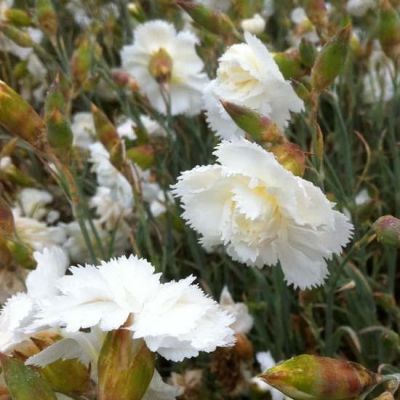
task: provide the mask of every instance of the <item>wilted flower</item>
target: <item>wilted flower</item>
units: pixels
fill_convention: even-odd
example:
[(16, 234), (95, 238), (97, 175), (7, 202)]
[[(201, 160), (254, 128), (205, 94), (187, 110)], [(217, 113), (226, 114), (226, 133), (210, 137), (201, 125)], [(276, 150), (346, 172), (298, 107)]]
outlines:
[(42, 307), (36, 325), (60, 326), (71, 332), (76, 332), (80, 329), (98, 326), (103, 332), (117, 329), (124, 325), (130, 315), (133, 315), (133, 323), (127, 326), (133, 333), (134, 338), (143, 338), (150, 350), (158, 352), (166, 358), (176, 361), (195, 356), (201, 351), (211, 352), (218, 346), (230, 346), (233, 342), (233, 332), (228, 326), (233, 322), (233, 318), (225, 312), (212, 300), (205, 295), (197, 286), (192, 284), (194, 278), (190, 277), (177, 282), (160, 283), (160, 274), (156, 274), (153, 266), (143, 259), (132, 256), (113, 259), (98, 266), (88, 265), (84, 267), (74, 267), (70, 269), (72, 275), (61, 278), (56, 285), (61, 294), (54, 297)]
[(221, 104), (221, 100), (250, 108), (269, 118), (281, 128), (287, 126), (290, 116), (290, 112), (301, 112), (304, 107), (302, 100), (298, 97), (289, 82), (285, 80), (271, 54), (259, 39), (245, 31), (246, 43), (232, 45), (220, 58), (216, 78), (206, 87), (204, 95), (208, 121), (212, 129), (221, 137), (229, 140), (241, 137), (245, 134), (233, 121)]
[(252, 18), (245, 19), (241, 21), (241, 26), (243, 30), (251, 33), (256, 35), (261, 33), (265, 30), (266, 24), (266, 22), (264, 18), (259, 14), (255, 14)]
[(352, 226), (344, 215), (333, 209), (334, 204), (327, 200), (322, 191), (310, 182), (294, 175), (279, 164), (273, 155), (256, 144), (243, 139), (232, 143), (223, 141), (218, 147), (215, 152), (219, 164), (197, 167), (182, 174), (173, 190), (175, 196), (181, 198), (184, 210), (183, 217), (191, 227), (201, 234), (201, 242), (206, 249), (211, 250), (221, 244), (233, 259), (252, 266), (276, 265), (279, 260), (287, 282), (303, 289), (321, 284), (328, 274), (326, 260), (331, 258), (333, 254), (340, 253), (351, 237)]
[(134, 45), (124, 45), (121, 54), (123, 68), (137, 80), (144, 94), (146, 94), (154, 108), (165, 114), (168, 110), (162, 91), (164, 86), (170, 101), (171, 115), (184, 114), (194, 115), (200, 112), (202, 105), (201, 93), (208, 82), (208, 76), (202, 71), (204, 66), (202, 61), (196, 53), (195, 46), (199, 40), (189, 31), (177, 32), (172, 24), (161, 20), (156, 20), (145, 23), (137, 27), (134, 33), (135, 37)]
[(370, 9), (374, 8), (377, 4), (376, 5), (376, 0), (348, 0), (346, 6), (346, 10), (352, 15), (357, 17), (361, 17)]
[(235, 303), (226, 285), (221, 293), (219, 304), (222, 308), (234, 317), (235, 320), (231, 326), (235, 333), (240, 334), (247, 334), (251, 330), (253, 326), (254, 320), (250, 313), (246, 304), (244, 303)]

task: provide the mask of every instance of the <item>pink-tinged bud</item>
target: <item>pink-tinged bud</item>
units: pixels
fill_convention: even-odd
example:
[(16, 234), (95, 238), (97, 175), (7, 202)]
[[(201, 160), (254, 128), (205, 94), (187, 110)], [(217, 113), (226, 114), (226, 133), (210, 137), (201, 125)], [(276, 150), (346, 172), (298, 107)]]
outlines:
[(380, 9), (378, 24), (378, 37), (384, 51), (387, 55), (395, 60), (397, 60), (400, 54), (400, 17), (396, 9), (394, 8), (389, 0), (381, 0), (379, 5)]
[(152, 55), (150, 59), (148, 68), (150, 73), (153, 77), (158, 83), (168, 83), (170, 80), (172, 75), (173, 61), (172, 59), (166, 50), (161, 48)]
[(147, 347), (143, 340), (132, 340), (132, 332), (127, 329), (120, 329), (108, 333), (100, 353), (98, 363), (98, 400), (141, 400), (147, 389), (154, 373), (154, 354)]
[(306, 157), (305, 152), (297, 145), (293, 143), (288, 142), (274, 146), (270, 149), (277, 159), (282, 166), (286, 169), (290, 171), (297, 176), (303, 176), (305, 171)]
[(40, 374), (31, 368), (24, 365), (22, 361), (12, 358), (0, 353), (0, 360), (4, 376), (5, 382), (12, 399), (21, 400), (31, 400), (35, 399), (40, 400), (56, 400), (56, 396), (46, 381), (40, 375)]
[(15, 231), (14, 219), (13, 217), (12, 210), (2, 198), (0, 198), (0, 236), (3, 238), (8, 238), (12, 237)]
[(191, 1), (183, 0), (176, 0), (176, 4), (189, 14), (196, 23), (202, 27), (215, 34), (228, 36), (231, 35), (238, 36), (238, 34), (233, 23), (229, 17), (225, 14), (221, 12), (214, 10), (202, 5)]
[(112, 78), (117, 85), (121, 87), (125, 87), (130, 89), (134, 93), (139, 91), (139, 86), (136, 80), (130, 75), (124, 71), (119, 70), (116, 70), (112, 71)]
[(4, 82), (0, 81), (0, 123), (8, 132), (17, 136), (23, 139), (36, 148), (42, 150), (46, 147), (45, 128), (44, 123), (42, 120), (32, 107), (20, 96)]
[(307, 355), (301, 355), (286, 361), (268, 370), (259, 376), (260, 378), (294, 400), (344, 400), (355, 399), (379, 382), (379, 376), (361, 366), (361, 365), (343, 360), (338, 360), (330, 358)]
[(31, 25), (32, 21), (30, 16), (25, 10), (14, 8), (10, 8), (5, 11), (5, 16), (6, 20), (12, 24), (12, 25), (24, 27)]
[(283, 141), (283, 136), (278, 127), (268, 118), (257, 113), (249, 108), (225, 101), (220, 101), (224, 108), (236, 124), (239, 127), (251, 136), (254, 140), (275, 143), (279, 143)]
[(51, 0), (36, 0), (35, 11), (39, 26), (48, 36), (53, 37), (57, 34), (58, 28), (58, 24), (57, 15), (55, 9)]
[(306, 0), (305, 10), (308, 18), (317, 28), (322, 29), (326, 28), (328, 24), (328, 16), (326, 4), (324, 0)]
[(400, 247), (400, 219), (390, 215), (386, 215), (379, 218), (373, 223), (373, 228), (376, 234), (377, 240), (383, 244), (390, 246), (396, 247)]
[(19, 46), (25, 48), (30, 48), (34, 46), (35, 44), (29, 34), (20, 29), (8, 24), (0, 23), (0, 31), (12, 41)]
[(317, 92), (320, 93), (332, 84), (343, 68), (347, 57), (351, 33), (351, 26), (349, 25), (342, 29), (331, 39), (324, 46), (318, 56), (313, 67), (311, 75), (311, 81), (313, 89)]

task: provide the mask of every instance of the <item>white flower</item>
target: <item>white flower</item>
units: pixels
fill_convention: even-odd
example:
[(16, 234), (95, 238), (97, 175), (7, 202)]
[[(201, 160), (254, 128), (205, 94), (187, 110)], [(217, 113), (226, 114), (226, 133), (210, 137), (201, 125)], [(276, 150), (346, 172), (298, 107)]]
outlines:
[(36, 188), (25, 188), (20, 191), (18, 196), (19, 204), (22, 210), (22, 214), (28, 217), (36, 219), (40, 219), (44, 217), (47, 213), (45, 206), (53, 201), (53, 197), (48, 191), (35, 189)]
[(173, 361), (181, 361), (185, 358), (197, 356), (200, 351), (212, 352), (219, 346), (223, 347), (234, 344), (233, 331), (229, 327), (234, 321), (233, 317), (221, 309), (216, 302), (206, 296), (198, 286), (192, 284), (195, 278), (191, 276), (176, 282), (170, 282), (161, 286), (154, 297), (144, 305), (143, 311), (135, 316), (133, 324), (130, 329), (134, 332), (134, 338), (143, 338), (150, 350), (156, 351), (164, 357)]
[(80, 147), (84, 148), (88, 148), (95, 141), (96, 137), (96, 132), (92, 113), (88, 112), (79, 112), (74, 114), (72, 118), (71, 129), (73, 133), (73, 144)]
[(159, 373), (155, 370), (153, 377), (147, 390), (142, 400), (175, 400), (178, 395), (179, 397), (182, 393), (181, 389), (171, 385), (165, 383)]
[(227, 11), (231, 5), (232, 1), (233, 0), (198, 0), (199, 3), (204, 5), (204, 6), (222, 11)]
[(0, 157), (0, 171), (8, 172), (7, 171), (8, 169), (13, 166), (13, 163), (11, 157), (7, 156), (2, 156), (4, 157)]
[(0, 313), (0, 351), (5, 352), (9, 351), (16, 345), (30, 336), (26, 333), (39, 307), (45, 303), (49, 297), (54, 296), (57, 292), (55, 284), (58, 279), (65, 274), (68, 261), (64, 252), (60, 248), (54, 247), (40, 252), (35, 252), (34, 257), (37, 263), (36, 269), (29, 274), (26, 281), (27, 293), (18, 293), (10, 298), (6, 303)]
[[(276, 389), (269, 385), (260, 378), (255, 377), (250, 381), (257, 386), (260, 391), (265, 392), (269, 392), (272, 400), (291, 400)], [(259, 363), (261, 372), (263, 372), (275, 366), (276, 363), (270, 352), (260, 352), (256, 354), (257, 363)]]
[(268, 18), (272, 16), (275, 12), (275, 4), (274, 0), (264, 0), (264, 8), (262, 14), (264, 17)]
[(366, 14), (367, 11), (377, 6), (376, 0), (348, 0), (346, 5), (346, 9), (348, 12), (350, 14), (357, 17), (361, 17)]
[(355, 199), (355, 203), (357, 206), (361, 206), (367, 204), (371, 201), (371, 197), (368, 192), (368, 190), (364, 188), (365, 189), (360, 190), (356, 196)]
[(244, 303), (235, 303), (226, 285), (222, 290), (219, 303), (222, 308), (234, 317), (235, 321), (231, 324), (231, 328), (233, 329), (236, 334), (247, 334), (252, 328), (254, 323), (254, 319), (250, 314), (247, 305)]
[(222, 244), (233, 259), (252, 266), (276, 265), (279, 260), (287, 282), (303, 289), (321, 284), (328, 274), (326, 260), (331, 258), (333, 254), (339, 253), (349, 240), (352, 230), (352, 226), (343, 214), (333, 209), (334, 204), (327, 200), (322, 191), (310, 182), (294, 175), (281, 166), (273, 155), (256, 144), (243, 139), (235, 142), (222, 142), (217, 148), (215, 154), (219, 164), (197, 167), (182, 174), (174, 188), (173, 193), (176, 197), (180, 197), (184, 208), (183, 218), (201, 235), (201, 242), (208, 250)]
[(285, 80), (271, 54), (259, 39), (245, 31), (246, 43), (232, 45), (222, 56), (217, 72), (217, 77), (207, 86), (204, 96), (208, 121), (212, 129), (221, 137), (228, 140), (242, 137), (244, 133), (234, 122), (220, 104), (220, 100), (228, 101), (239, 105), (248, 107), (269, 118), (282, 128), (287, 126), (290, 116), (290, 112), (301, 112), (304, 107), (302, 100), (298, 97), (289, 82)]
[(150, 350), (157, 351), (166, 358), (176, 361), (195, 356), (201, 351), (213, 351), (218, 346), (226, 346), (233, 343), (233, 332), (228, 326), (233, 322), (233, 318), (219, 307), (217, 303), (209, 298), (196, 286), (191, 284), (195, 278), (191, 277), (178, 282), (160, 283), (160, 274), (156, 274), (153, 266), (144, 260), (132, 256), (113, 259), (98, 266), (73, 267), (69, 270), (73, 273), (58, 280), (57, 288), (61, 292), (44, 305), (38, 315), (36, 325), (62, 327), (68, 332), (76, 332), (83, 328), (99, 327), (103, 331), (110, 331), (121, 327), (127, 321), (129, 316), (133, 315), (133, 324), (128, 327), (133, 333), (133, 338), (143, 338)]
[(166, 114), (166, 105), (160, 90), (160, 85), (150, 73), (149, 68), (153, 56), (161, 51), (165, 52), (172, 65), (170, 78), (167, 87), (170, 99), (171, 115), (184, 114), (194, 115), (199, 113), (202, 107), (202, 99), (201, 94), (208, 81), (207, 75), (202, 71), (204, 66), (195, 49), (198, 40), (193, 33), (186, 31), (177, 33), (173, 25), (161, 20), (156, 20), (139, 25), (134, 32), (135, 38), (134, 44), (124, 46), (121, 53), (122, 67), (137, 80), (144, 94), (146, 94), (154, 108), (161, 112)]
[(253, 17), (246, 19), (242, 20), (241, 25), (241, 26), (243, 30), (251, 33), (256, 35), (261, 33), (264, 32), (266, 26), (266, 22), (264, 18), (259, 14), (255, 14)]
[[(149, 136), (159, 136), (163, 137), (166, 136), (166, 131), (155, 121), (149, 117), (145, 115), (141, 115), (140, 119), (146, 131)], [(135, 131), (136, 127), (136, 123), (131, 119), (127, 119), (117, 127), (117, 132), (121, 138), (126, 138), (132, 140), (136, 140), (137, 138)]]
[(18, 238), (23, 242), (30, 246), (35, 250), (42, 250), (47, 247), (62, 246), (66, 239), (66, 234), (64, 228), (61, 226), (47, 226), (45, 223), (32, 218), (22, 217), (19, 215), (18, 210), (13, 210), (14, 216), (15, 227)]
[(303, 37), (307, 40), (312, 43), (318, 43), (320, 39), (318, 35), (314, 26), (308, 18), (305, 11), (303, 7), (297, 7), (293, 9), (290, 15), (291, 20), (295, 25), (295, 32), (293, 32), (290, 38), (294, 46), (298, 46), (300, 42)]

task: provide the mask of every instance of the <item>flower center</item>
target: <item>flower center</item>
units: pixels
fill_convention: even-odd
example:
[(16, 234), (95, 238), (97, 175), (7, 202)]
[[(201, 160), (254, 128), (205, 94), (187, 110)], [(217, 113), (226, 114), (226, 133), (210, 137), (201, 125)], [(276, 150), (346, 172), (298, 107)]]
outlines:
[(161, 48), (159, 50), (152, 54), (149, 64), (148, 68), (150, 73), (158, 83), (166, 83), (170, 81), (172, 73), (173, 64), (173, 60), (165, 49)]

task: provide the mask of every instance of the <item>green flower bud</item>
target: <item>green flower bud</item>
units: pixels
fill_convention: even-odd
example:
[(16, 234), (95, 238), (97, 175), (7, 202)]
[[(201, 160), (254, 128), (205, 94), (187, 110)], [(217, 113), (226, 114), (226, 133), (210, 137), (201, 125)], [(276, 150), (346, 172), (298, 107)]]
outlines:
[(330, 40), (325, 44), (317, 58), (313, 67), (311, 75), (311, 82), (314, 90), (319, 93), (326, 89), (330, 85), (334, 82), (335, 78), (339, 75), (345, 63), (347, 56), (351, 33), (351, 26), (349, 25), (342, 29)]
[(30, 16), (25, 10), (14, 8), (10, 8), (5, 11), (5, 16), (7, 21), (11, 23), (12, 25), (24, 27), (31, 25), (32, 21)]
[(292, 49), (284, 52), (274, 53), (274, 59), (278, 66), (281, 72), (285, 79), (297, 79), (301, 77), (306, 73), (302, 65), (299, 52), (297, 49)]
[(35, 9), (36, 14), (39, 26), (45, 33), (51, 37), (53, 37), (57, 34), (58, 28), (58, 24), (57, 15), (51, 0), (36, 0)]
[(148, 169), (154, 165), (154, 151), (153, 146), (146, 144), (141, 145), (133, 147), (127, 150), (127, 158), (133, 161), (143, 169)]
[(374, 222), (373, 227), (377, 237), (377, 240), (383, 244), (390, 246), (396, 247), (400, 247), (400, 219), (390, 215), (386, 215), (379, 218)]
[(154, 373), (154, 354), (150, 352), (143, 340), (132, 340), (132, 332), (126, 329), (120, 329), (108, 333), (100, 353), (98, 363), (98, 400), (141, 400), (147, 389)]
[(322, 29), (326, 27), (328, 23), (328, 19), (327, 8), (324, 0), (306, 0), (305, 9), (308, 18), (317, 28)]
[(218, 35), (224, 35), (226, 36), (231, 35), (238, 36), (238, 34), (233, 23), (229, 17), (225, 14), (221, 12), (214, 10), (200, 4), (185, 0), (176, 0), (176, 4), (178, 5), (191, 16), (194, 21), (201, 26), (211, 32)]
[(398, 58), (400, 54), (400, 17), (398, 13), (389, 0), (380, 0), (380, 9), (378, 27), (378, 37), (384, 51), (388, 56), (394, 59)]
[(320, 357), (309, 355), (300, 355), (284, 362), (268, 370), (259, 376), (260, 378), (294, 400), (345, 400), (354, 399), (364, 393), (377, 383), (380, 377), (356, 363), (324, 357)]
[(299, 48), (300, 56), (301, 63), (307, 67), (310, 68), (313, 66), (318, 53), (316, 48), (315, 45), (310, 42), (309, 42), (303, 38), (301, 41)]
[(17, 45), (24, 48), (29, 48), (34, 46), (35, 44), (29, 34), (20, 29), (15, 27), (11, 25), (2, 23), (1, 25), (0, 23), (0, 31)]

